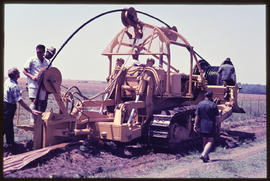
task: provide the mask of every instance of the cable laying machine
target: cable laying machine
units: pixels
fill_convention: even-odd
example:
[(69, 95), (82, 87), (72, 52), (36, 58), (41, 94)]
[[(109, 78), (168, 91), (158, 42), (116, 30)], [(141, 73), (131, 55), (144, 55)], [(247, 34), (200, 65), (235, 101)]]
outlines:
[[(41, 117), (37, 117), (34, 128), (34, 149), (40, 148), (60, 143), (78, 137), (85, 137), (127, 144), (140, 138), (150, 144), (173, 148), (182, 142), (198, 137), (193, 131), (192, 127), (195, 115), (196, 105), (204, 99), (204, 91), (212, 90), (214, 99), (218, 106), (219, 111), (218, 126), (234, 112), (244, 112), (237, 104), (237, 96), (239, 89), (238, 85), (229, 86), (217, 85), (217, 67), (208, 66), (202, 66), (205, 60), (198, 60), (199, 56), (185, 38), (178, 32), (176, 27), (158, 27), (138, 20), (137, 11), (132, 7), (121, 12), (121, 19), (124, 27), (113, 39), (101, 55), (108, 56), (109, 72), (106, 89), (101, 93), (91, 98), (84, 97), (75, 85), (63, 93), (60, 87), (62, 80), (61, 72), (56, 67), (51, 67), (44, 72), (43, 88), (54, 95), (60, 111), (56, 113), (52, 111), (43, 113)], [(185, 63), (189, 63), (189, 74), (182, 73), (172, 65), (172, 60), (171, 48), (172, 44), (177, 48), (186, 50), (189, 56)], [(102, 96), (102, 100), (97, 98)], [(142, 64), (143, 60), (147, 63)]]

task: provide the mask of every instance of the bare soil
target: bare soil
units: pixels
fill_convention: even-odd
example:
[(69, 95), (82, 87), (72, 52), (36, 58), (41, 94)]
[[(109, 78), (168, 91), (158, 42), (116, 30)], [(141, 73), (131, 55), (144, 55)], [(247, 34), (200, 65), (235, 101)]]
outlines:
[[(222, 133), (220, 138), (217, 142), (213, 151), (210, 155), (210, 162), (204, 163), (198, 159), (199, 154), (202, 149), (201, 143), (184, 145), (179, 145), (182, 149), (176, 152), (170, 152), (166, 150), (155, 149), (142, 145), (138, 143), (124, 148), (111, 143), (96, 143), (84, 140), (77, 141), (64, 148), (53, 151), (28, 165), (22, 169), (4, 174), (4, 178), (57, 178), (61, 177), (68, 178), (140, 178), (177, 178), (200, 177), (219, 177), (242, 178), (240, 177), (266, 178), (266, 117), (257, 117), (249, 120), (233, 122), (224, 121), (222, 124)], [(251, 163), (257, 157), (263, 158), (259, 164), (260, 167), (244, 168), (237, 173), (231, 167), (231, 163), (236, 164)], [(31, 147), (31, 141), (18, 144), (20, 152), (28, 151)], [(4, 149), (4, 156), (11, 155), (10, 150)], [(230, 167), (225, 164), (230, 162)], [(218, 151), (223, 148), (222, 152)]]

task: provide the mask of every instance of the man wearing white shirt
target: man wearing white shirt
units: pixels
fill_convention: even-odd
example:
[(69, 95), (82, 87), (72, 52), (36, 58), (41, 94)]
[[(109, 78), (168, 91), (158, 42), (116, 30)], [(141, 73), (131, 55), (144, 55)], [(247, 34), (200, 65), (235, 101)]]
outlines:
[[(28, 91), (29, 97), (31, 101), (30, 107), (32, 110), (35, 106), (35, 103), (38, 91), (39, 86), (38, 79), (39, 71), (40, 73), (41, 69), (46, 68), (48, 65), (48, 61), (44, 56), (45, 50), (45, 46), (40, 44), (36, 46), (36, 56), (31, 57), (26, 63), (24, 66), (24, 68), (23, 73), (27, 76), (28, 80)], [(45, 100), (46, 92), (45, 90), (41, 89), (40, 90), (39, 99), (39, 103)], [(34, 121), (32, 114), (30, 116), (30, 121), (33, 125)], [(37, 108), (38, 110), (41, 108)]]

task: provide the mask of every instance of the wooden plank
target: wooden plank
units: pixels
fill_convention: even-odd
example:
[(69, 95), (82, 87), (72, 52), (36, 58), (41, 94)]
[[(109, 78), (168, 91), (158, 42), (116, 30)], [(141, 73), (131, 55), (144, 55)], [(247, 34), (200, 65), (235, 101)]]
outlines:
[(62, 148), (68, 145), (70, 143), (63, 143), (57, 145), (51, 146), (44, 148), (27, 152), (21, 154), (4, 157), (3, 164), (3, 172), (6, 173), (12, 171), (18, 170), (24, 167), (33, 161), (47, 154), (51, 151), (57, 149)]
[(30, 125), (16, 125), (17, 128), (22, 129), (25, 131), (34, 131), (34, 126)]
[(34, 149), (38, 149), (42, 148), (42, 138), (43, 134), (42, 133), (43, 121), (40, 116), (35, 116), (34, 130), (33, 135), (33, 149), (36, 150)]

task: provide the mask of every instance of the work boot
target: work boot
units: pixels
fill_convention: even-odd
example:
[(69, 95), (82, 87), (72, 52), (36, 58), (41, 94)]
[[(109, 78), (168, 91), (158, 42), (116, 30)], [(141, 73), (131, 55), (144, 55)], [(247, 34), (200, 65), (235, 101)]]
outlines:
[(13, 143), (11, 148), (11, 152), (13, 155), (17, 154), (18, 148), (17, 143)]
[(208, 162), (207, 157), (206, 157), (202, 155), (201, 154), (199, 158), (205, 163)]

